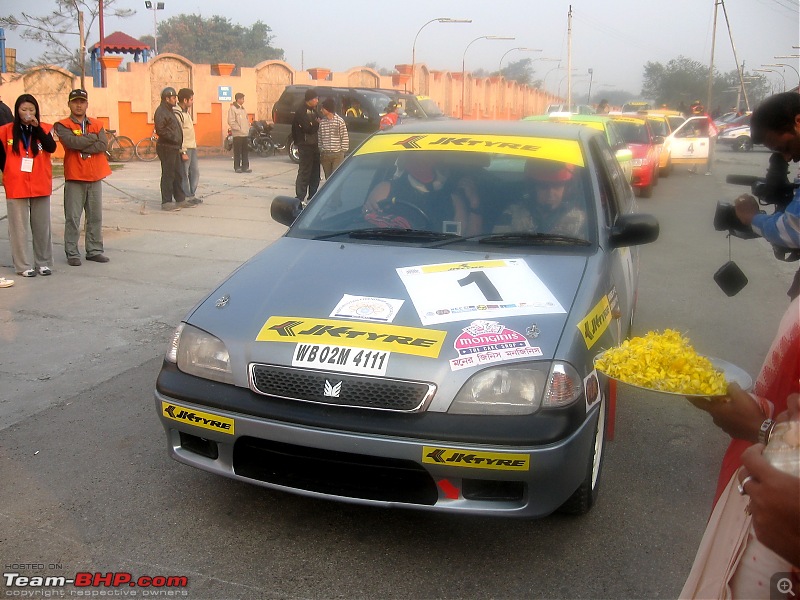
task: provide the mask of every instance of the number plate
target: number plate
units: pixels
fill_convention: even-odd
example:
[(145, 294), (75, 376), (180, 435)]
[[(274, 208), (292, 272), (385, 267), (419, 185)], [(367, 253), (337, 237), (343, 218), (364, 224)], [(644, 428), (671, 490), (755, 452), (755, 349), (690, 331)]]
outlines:
[(292, 366), (302, 367), (356, 374), (385, 375), (388, 364), (390, 353), (385, 351), (328, 345), (314, 344), (297, 344), (293, 353)]

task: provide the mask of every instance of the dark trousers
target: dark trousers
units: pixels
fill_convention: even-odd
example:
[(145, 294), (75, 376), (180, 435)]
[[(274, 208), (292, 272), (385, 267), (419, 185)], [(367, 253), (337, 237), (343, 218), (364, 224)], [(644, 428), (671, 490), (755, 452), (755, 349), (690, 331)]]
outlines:
[(296, 197), (302, 201), (306, 200), (306, 193), (309, 200), (315, 194), (318, 189), (320, 181), (320, 153), (317, 145), (299, 145), (298, 143), (297, 147), (299, 155), (299, 166), (296, 181)]
[(239, 137), (233, 137), (233, 163), (234, 169), (246, 170), (249, 169), (248, 144), (248, 138), (244, 135)]
[(183, 202), (185, 199), (185, 194), (182, 187), (183, 175), (183, 167), (179, 149), (167, 147), (157, 143), (156, 148), (157, 154), (161, 163), (161, 176), (160, 187), (162, 199), (162, 204), (171, 202), (174, 196), (175, 202)]

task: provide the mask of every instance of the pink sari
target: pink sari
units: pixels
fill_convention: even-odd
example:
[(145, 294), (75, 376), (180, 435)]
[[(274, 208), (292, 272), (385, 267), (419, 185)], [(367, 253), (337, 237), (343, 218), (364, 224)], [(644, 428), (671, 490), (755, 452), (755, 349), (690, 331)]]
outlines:
[[(775, 416), (786, 410), (788, 396), (794, 393), (800, 393), (800, 298), (796, 298), (790, 305), (782, 319), (775, 337), (756, 381), (751, 395), (760, 406), (766, 418)], [(723, 459), (714, 502), (716, 504), (735, 472), (741, 465), (741, 454), (753, 443), (743, 440), (733, 438)]]

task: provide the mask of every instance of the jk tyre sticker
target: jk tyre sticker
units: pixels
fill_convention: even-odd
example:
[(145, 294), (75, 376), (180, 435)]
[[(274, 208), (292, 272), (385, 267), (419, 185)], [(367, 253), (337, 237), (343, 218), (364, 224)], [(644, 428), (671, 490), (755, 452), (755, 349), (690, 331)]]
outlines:
[(424, 446), (422, 450), (422, 462), (426, 464), (435, 465), (490, 470), (521, 471), (530, 471), (530, 456), (525, 454), (487, 452)]
[(265, 323), (256, 337), (256, 341), (267, 342), (301, 343), (314, 345), (327, 344), (346, 347), (414, 355), (432, 358), (438, 357), (446, 335), (445, 331), (409, 327), (378, 323), (284, 316), (271, 316)]
[(486, 135), (453, 135), (439, 134), (419, 135), (388, 134), (371, 136), (355, 153), (359, 155), (399, 151), (457, 151), (502, 154), (559, 161), (582, 167), (584, 163), (580, 146), (577, 141), (521, 136)]
[(183, 407), (170, 402), (162, 401), (162, 416), (177, 422), (191, 425), (217, 432), (233, 435), (235, 432), (235, 423), (234, 419)]

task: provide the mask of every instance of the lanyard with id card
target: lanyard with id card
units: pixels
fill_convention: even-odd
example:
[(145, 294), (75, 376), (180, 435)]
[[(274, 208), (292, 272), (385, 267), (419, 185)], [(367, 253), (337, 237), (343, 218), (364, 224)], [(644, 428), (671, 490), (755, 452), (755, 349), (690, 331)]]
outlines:
[(24, 148), (27, 156), (22, 158), (21, 165), (21, 172), (31, 173), (33, 169), (33, 158), (28, 156), (32, 139), (32, 135), (26, 135), (26, 133), (23, 129), (22, 134), (22, 140)]

